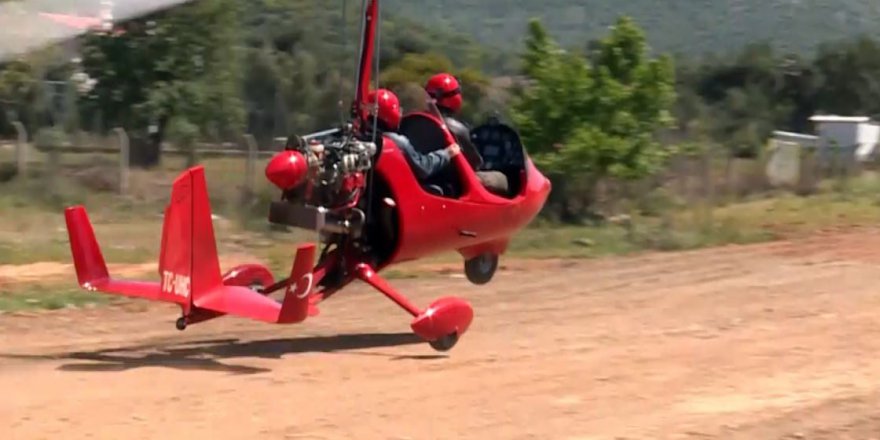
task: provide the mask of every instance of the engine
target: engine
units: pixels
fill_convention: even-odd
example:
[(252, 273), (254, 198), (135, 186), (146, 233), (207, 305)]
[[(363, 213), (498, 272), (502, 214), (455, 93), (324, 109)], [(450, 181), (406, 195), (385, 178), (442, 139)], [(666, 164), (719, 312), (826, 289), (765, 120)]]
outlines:
[(291, 201), (297, 201), (331, 210), (353, 206), (362, 192), (365, 185), (365, 174), (372, 166), (372, 159), (376, 152), (376, 144), (358, 140), (351, 136), (322, 141), (299, 142), (273, 157), (266, 169), (266, 176), (273, 184), (284, 192), (284, 198)]
[(286, 149), (273, 157), (266, 168), (266, 178), (283, 192), (282, 202), (273, 203), (270, 213), (270, 222), (334, 233), (350, 233), (364, 222), (364, 213), (356, 207), (366, 188), (366, 173), (371, 169), (377, 149), (375, 143), (360, 140), (349, 133), (342, 132), (333, 136), (327, 136), (320, 140), (305, 140), (294, 136), (294, 142), (288, 142)]

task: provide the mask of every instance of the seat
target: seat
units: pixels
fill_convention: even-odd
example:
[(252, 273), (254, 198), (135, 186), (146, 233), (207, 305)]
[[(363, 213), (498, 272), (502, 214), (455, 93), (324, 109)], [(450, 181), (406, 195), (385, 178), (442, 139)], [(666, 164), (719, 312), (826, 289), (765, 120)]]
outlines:
[(433, 184), (423, 184), (422, 186), (425, 191), (427, 192), (441, 197), (445, 195), (445, 193), (441, 187), (437, 185)]
[[(422, 153), (429, 153), (446, 147), (444, 133), (436, 118), (428, 114), (416, 112), (407, 115), (402, 118), (400, 129), (400, 133), (408, 137), (416, 150)], [(424, 184), (431, 188), (430, 192), (441, 190), (444, 196), (456, 197), (460, 194), (459, 177), (456, 170), (451, 167)], [(507, 176), (499, 171), (489, 170), (475, 170), (477, 177), (486, 189), (493, 194), (506, 197), (509, 192), (509, 186)], [(482, 163), (482, 159), (476, 150), (469, 152), (462, 151), (470, 164)]]
[(401, 120), (399, 132), (407, 137), (418, 152), (425, 154), (444, 148), (445, 148), (445, 138), (442, 129), (435, 118), (427, 114), (421, 113), (411, 113), (404, 116)]
[[(436, 119), (426, 113), (412, 113), (402, 117), (399, 132), (408, 138), (416, 150), (422, 154), (426, 154), (446, 147), (444, 134)], [(454, 167), (449, 167), (433, 177), (420, 183), (426, 191), (435, 195), (454, 198), (460, 195), (459, 181), (457, 171)]]
[(488, 180), (493, 180), (485, 184), (498, 190), (495, 194), (500, 195), (502, 188), (507, 197), (512, 197), (520, 191), (524, 183), (525, 163), (525, 151), (518, 133), (508, 125), (503, 123), (496, 117), (490, 117), (487, 122), (473, 129), (471, 133), (471, 138), (485, 163), (481, 173), (502, 174), (503, 178), (492, 176), (483, 176)]
[(510, 194), (509, 183), (506, 175), (499, 171), (490, 170), (488, 171), (477, 171), (476, 174), (482, 185), (492, 194), (503, 197), (508, 197)]

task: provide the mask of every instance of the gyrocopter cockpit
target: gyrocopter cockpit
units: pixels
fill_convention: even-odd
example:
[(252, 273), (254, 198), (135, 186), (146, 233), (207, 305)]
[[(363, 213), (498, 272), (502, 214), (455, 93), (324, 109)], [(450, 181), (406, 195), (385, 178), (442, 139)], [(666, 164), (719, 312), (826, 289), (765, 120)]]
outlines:
[[(471, 145), (462, 142), (462, 153), (476, 174), (501, 173), (506, 189), (503, 194), (495, 194), (504, 197), (511, 198), (518, 194), (524, 182), (522, 177), (525, 167), (525, 152), (518, 133), (512, 128), (493, 116), (481, 125), (470, 131)], [(434, 118), (424, 113), (413, 113), (405, 116), (401, 121), (400, 132), (409, 138), (416, 150), (422, 153), (428, 153), (445, 147), (445, 139), (443, 131)], [(454, 166), (449, 168), (422, 183), (429, 192), (435, 192), (430, 188), (440, 188), (436, 192), (446, 197), (456, 198), (462, 194), (462, 177)]]

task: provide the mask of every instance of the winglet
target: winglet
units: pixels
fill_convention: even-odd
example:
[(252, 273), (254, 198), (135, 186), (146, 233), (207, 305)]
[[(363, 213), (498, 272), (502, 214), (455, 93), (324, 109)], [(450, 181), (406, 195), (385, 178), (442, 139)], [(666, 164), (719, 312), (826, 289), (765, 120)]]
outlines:
[(278, 323), (296, 323), (304, 320), (308, 317), (311, 302), (309, 297), (315, 282), (312, 270), (316, 247), (315, 243), (308, 243), (299, 246), (292, 267), (290, 281), (284, 297), (278, 319)]
[(79, 284), (84, 288), (89, 288), (97, 283), (109, 280), (109, 275), (107, 267), (86, 210), (83, 206), (75, 206), (65, 209), (65, 215), (70, 245)]

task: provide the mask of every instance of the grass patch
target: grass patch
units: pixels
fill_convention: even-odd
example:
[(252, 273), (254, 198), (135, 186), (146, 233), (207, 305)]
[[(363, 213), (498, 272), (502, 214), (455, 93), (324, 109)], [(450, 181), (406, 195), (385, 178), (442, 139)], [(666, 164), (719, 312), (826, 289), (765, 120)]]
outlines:
[[(592, 226), (537, 225), (523, 231), (512, 240), (509, 250), (510, 255), (525, 258), (590, 258), (631, 253), (646, 250), (675, 251), (734, 243), (753, 243), (807, 233), (830, 227), (870, 224), (880, 217), (880, 196), (870, 190), (863, 189), (842, 193), (822, 193), (808, 197), (782, 195), (731, 204), (709, 210), (691, 207), (675, 209), (652, 216), (636, 216), (627, 224)], [(12, 217), (0, 217), (0, 264), (22, 264), (45, 261), (70, 262), (70, 254), (63, 214), (25, 206)], [(108, 263), (141, 263), (154, 261), (158, 256), (162, 221), (160, 212), (138, 215), (115, 215), (100, 209), (92, 217), (98, 238)], [(279, 232), (271, 231), (268, 226), (242, 225), (234, 219), (224, 218), (215, 222), (216, 236), (221, 254), (235, 253), (252, 255), (282, 273), (288, 271), (296, 243), (315, 238), (313, 234), (303, 231)]]
[[(664, 251), (688, 250), (720, 245), (754, 243), (809, 234), (823, 229), (873, 225), (880, 216), (880, 179), (870, 176), (849, 182), (844, 191), (826, 187), (815, 195), (804, 197), (781, 193), (711, 208), (679, 205), (638, 215), (626, 221), (598, 226), (566, 226), (537, 224), (514, 237), (506, 257), (533, 258), (589, 258), (636, 253), (649, 250)], [(62, 213), (39, 204), (28, 204), (20, 195), (0, 194), (0, 264), (17, 264), (41, 261), (70, 262), (69, 248)], [(135, 207), (111, 198), (111, 202), (90, 211), (108, 263), (151, 262), (157, 258), (161, 228), (161, 210), (142, 206)], [(289, 271), (296, 244), (314, 238), (313, 234), (296, 230), (285, 232), (274, 231), (265, 224), (244, 224), (229, 217), (214, 221), (220, 255), (247, 254), (267, 264), (279, 276)], [(87, 292), (69, 285), (72, 274), (65, 284), (22, 285), (0, 287), (0, 312), (104, 305), (122, 298)], [(453, 251), (416, 262), (390, 268), (383, 274), (390, 279), (413, 279), (436, 273), (420, 265), (424, 263), (460, 263), (460, 257)], [(6, 207), (15, 207), (14, 215), (6, 215)]]
[(530, 228), (515, 237), (510, 246), (510, 254), (524, 257), (541, 258), (567, 257), (572, 258), (588, 258), (626, 254), (648, 250), (667, 251), (688, 250), (730, 244), (748, 244), (801, 236), (825, 229), (872, 225), (880, 218), (880, 179), (871, 173), (861, 178), (852, 180), (844, 190), (834, 188), (835, 182), (825, 184), (817, 194), (807, 197), (784, 193), (780, 193), (715, 207), (697, 206), (674, 207), (646, 215), (637, 215), (622, 223), (597, 226), (565, 226), (543, 225)]
[[(830, 227), (870, 224), (880, 217), (880, 179), (872, 173), (848, 181), (845, 186), (829, 181), (816, 196), (802, 197), (783, 193), (714, 207), (710, 209), (673, 203), (671, 196), (645, 197), (633, 208), (639, 212), (626, 224), (587, 226), (536, 225), (523, 231), (510, 242), (510, 256), (527, 258), (592, 258), (651, 250), (672, 251), (735, 243), (751, 243), (788, 237)], [(62, 208), (75, 204), (85, 204), (95, 227), (98, 239), (109, 263), (144, 263), (158, 259), (163, 212), (172, 180), (185, 167), (182, 158), (169, 158), (156, 170), (132, 170), (131, 194), (123, 198), (113, 193), (114, 157), (71, 156), (48, 185), (40, 166), (35, 167), (27, 178), (0, 183), (0, 264), (22, 264), (46, 261), (71, 262)], [(271, 231), (265, 220), (267, 202), (276, 195), (257, 174), (256, 198), (252, 204), (242, 206), (240, 197), (244, 174), (243, 162), (238, 159), (211, 159), (204, 162), (214, 213), (221, 217), (214, 225), (220, 254), (250, 254), (280, 274), (289, 271), (296, 243), (316, 238), (303, 231), (283, 232)], [(432, 262), (458, 261), (455, 253), (428, 259)], [(406, 270), (394, 276), (411, 277), (412, 271)]]
[(77, 288), (53, 286), (39, 286), (31, 285), (19, 289), (11, 288), (0, 288), (0, 312), (13, 312), (31, 310), (55, 310), (73, 307), (99, 306), (123, 300), (120, 298), (98, 293), (88, 292)]

